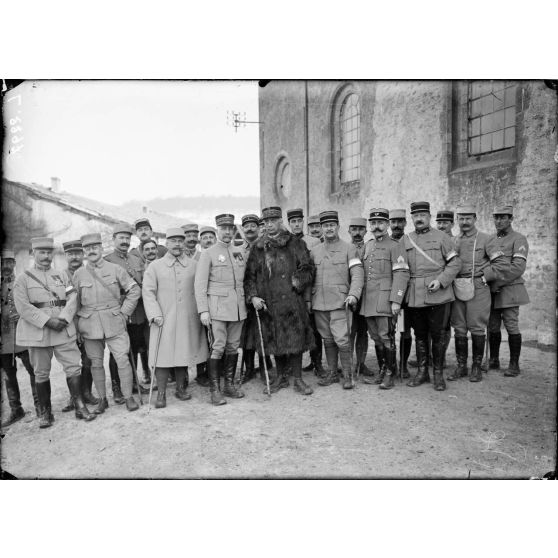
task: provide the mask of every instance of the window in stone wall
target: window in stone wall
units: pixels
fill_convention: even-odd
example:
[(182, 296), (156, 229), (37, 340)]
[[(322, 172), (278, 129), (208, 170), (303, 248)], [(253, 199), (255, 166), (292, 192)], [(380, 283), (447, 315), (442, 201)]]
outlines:
[(507, 149), (515, 146), (516, 102), (516, 83), (503, 81), (471, 81), (468, 86), (468, 156), (475, 156)]
[(287, 157), (282, 155), (277, 161), (276, 165), (275, 180), (275, 188), (277, 195), (281, 198), (289, 198), (291, 194), (291, 166)]
[(340, 161), (339, 164), (341, 186), (352, 183), (360, 180), (360, 112), (359, 97), (354, 93), (350, 93), (345, 98), (341, 106), (339, 117)]

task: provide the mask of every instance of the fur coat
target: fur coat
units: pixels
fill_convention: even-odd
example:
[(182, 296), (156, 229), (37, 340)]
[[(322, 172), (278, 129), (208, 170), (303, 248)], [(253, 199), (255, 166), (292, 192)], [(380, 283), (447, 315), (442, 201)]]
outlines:
[[(255, 296), (264, 299), (268, 310), (259, 311), (266, 354), (277, 355), (295, 354), (314, 348), (314, 335), (306, 305), (306, 300), (310, 300), (310, 291), (316, 270), (304, 241), (295, 237), (285, 229), (281, 229), (274, 238), (266, 234), (256, 241), (250, 252), (244, 279), (244, 286), (247, 304), (251, 307), (251, 298)], [(252, 310), (252, 318), (246, 323), (244, 344), (246, 349), (255, 349), (261, 353), (261, 345), (256, 317)]]

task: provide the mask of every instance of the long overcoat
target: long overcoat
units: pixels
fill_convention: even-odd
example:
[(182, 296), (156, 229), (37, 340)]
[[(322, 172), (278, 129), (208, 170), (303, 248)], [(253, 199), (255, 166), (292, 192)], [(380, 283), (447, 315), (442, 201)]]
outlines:
[[(244, 287), (247, 304), (251, 304), (251, 299), (255, 296), (264, 299), (268, 310), (259, 312), (265, 349), (265, 354), (278, 355), (294, 354), (314, 348), (314, 334), (312, 329), (306, 304), (311, 298), (311, 286), (316, 272), (308, 248), (303, 240), (298, 239), (285, 229), (281, 229), (277, 236), (273, 237), (266, 234), (256, 241), (251, 250), (248, 258), (244, 280)], [(245, 348), (261, 351), (257, 320), (246, 329)]]
[[(194, 294), (194, 282), (197, 260), (183, 255), (178, 259), (168, 252), (161, 258), (154, 261), (148, 266), (143, 279), (142, 291), (145, 310), (149, 321), (158, 316), (164, 317), (156, 365), (162, 367), (192, 366), (208, 360), (208, 349), (204, 329), (200, 321)], [(149, 366), (154, 364), (159, 327), (152, 323), (150, 327), (149, 358)]]

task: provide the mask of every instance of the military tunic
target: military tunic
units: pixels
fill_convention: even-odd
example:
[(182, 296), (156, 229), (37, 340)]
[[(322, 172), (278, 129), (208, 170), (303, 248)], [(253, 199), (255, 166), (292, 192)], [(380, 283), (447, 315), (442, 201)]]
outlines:
[(315, 246), (320, 244), (322, 242), (318, 238), (307, 235), (306, 235), (302, 233), (298, 234), (294, 234), (292, 235), (304, 241), (308, 249), (309, 250), (310, 250)]

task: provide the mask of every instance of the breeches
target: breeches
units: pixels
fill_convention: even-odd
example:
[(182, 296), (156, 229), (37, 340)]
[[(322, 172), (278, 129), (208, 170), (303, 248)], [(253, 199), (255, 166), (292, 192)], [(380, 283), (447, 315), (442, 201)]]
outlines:
[(244, 320), (240, 321), (228, 321), (212, 320), (212, 328), (214, 339), (214, 341), (211, 352), (211, 358), (220, 359), (224, 353), (228, 354), (232, 354), (236, 353), (240, 345), (240, 341), (241, 337)]
[(475, 288), (475, 296), (470, 301), (462, 301), (457, 299), (452, 303), (451, 316), (451, 325), (454, 329), (455, 335), (459, 337), (466, 337), (469, 330), (472, 335), (484, 335), (489, 320), (491, 299), (489, 288), (485, 286), (483, 287)]
[(109, 349), (115, 360), (119, 369), (125, 368), (129, 363), (128, 355), (130, 348), (129, 335), (125, 331), (113, 337), (104, 339), (84, 339), (85, 348), (88, 356), (91, 361), (91, 366), (97, 368), (102, 368), (103, 366), (105, 343)]
[(334, 341), (338, 348), (349, 347), (349, 330), (352, 325), (352, 313), (349, 313), (349, 324), (347, 324), (347, 319), (345, 309), (339, 309), (330, 311), (321, 311), (315, 310), (314, 315), (316, 326), (324, 342), (330, 341)]
[(389, 334), (391, 323), (391, 318), (384, 316), (370, 316), (366, 318), (369, 335), (374, 341), (375, 345), (380, 346), (390, 347), (390, 339)]
[(503, 322), (508, 335), (520, 333), (519, 326), (519, 306), (513, 307), (497, 309), (492, 308), (490, 311), (488, 326), (490, 333), (498, 333), (501, 329), (501, 323)]
[(404, 311), (409, 314), (409, 318), (416, 337), (419, 339), (427, 340), (429, 332), (433, 338), (438, 338), (447, 327), (450, 316), (451, 302), (439, 305), (415, 308), (409, 307)]
[(50, 376), (51, 362), (53, 355), (56, 357), (57, 361), (61, 364), (66, 377), (70, 377), (79, 375), (81, 371), (81, 357), (80, 352), (75, 341), (69, 342), (51, 347), (28, 347), (29, 358), (35, 374), (36, 382), (39, 383), (48, 381)]

